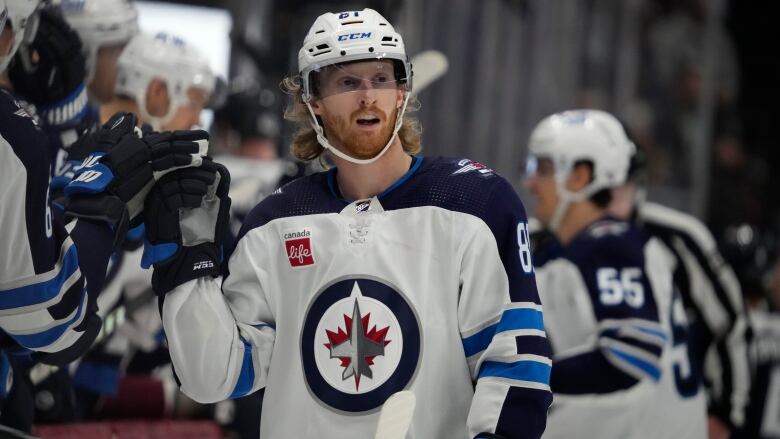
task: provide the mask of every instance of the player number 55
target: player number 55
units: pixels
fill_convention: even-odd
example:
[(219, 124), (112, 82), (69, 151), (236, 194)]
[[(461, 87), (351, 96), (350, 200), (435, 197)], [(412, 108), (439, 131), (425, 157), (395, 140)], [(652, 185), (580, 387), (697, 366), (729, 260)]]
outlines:
[(625, 301), (630, 307), (639, 308), (644, 304), (644, 289), (640, 280), (642, 275), (641, 269), (636, 267), (623, 268), (619, 270), (611, 267), (602, 268), (597, 271), (597, 281), (600, 294), (600, 301), (605, 305), (610, 306), (617, 305)]

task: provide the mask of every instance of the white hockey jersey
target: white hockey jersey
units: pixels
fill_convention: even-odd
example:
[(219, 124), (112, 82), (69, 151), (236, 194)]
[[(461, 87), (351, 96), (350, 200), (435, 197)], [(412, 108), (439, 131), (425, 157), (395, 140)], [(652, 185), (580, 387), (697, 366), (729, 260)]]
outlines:
[(173, 363), (184, 392), (200, 402), (216, 401), (266, 388), (261, 425), (262, 438), (314, 438), (363, 439), (374, 435), (381, 405), (391, 394), (407, 388), (418, 396), (408, 438), (470, 438), (484, 432), (507, 438), (538, 438), (544, 429), (551, 396), (549, 389), (550, 358), (533, 271), (524, 208), (509, 184), (484, 166), (471, 161), (416, 157), (408, 173), (374, 199), (351, 202), (341, 199), (335, 181), (335, 169), (294, 181), (259, 203), (244, 224), (225, 279), (200, 278), (182, 285), (165, 295), (163, 321)]
[(540, 296), (545, 306), (545, 327), (554, 352), (551, 386), (555, 396), (544, 438), (706, 438), (706, 404), (698, 374), (692, 372), (686, 344), (687, 322), (682, 304), (673, 292), (671, 273), (664, 247), (654, 239), (649, 240), (628, 223), (606, 218), (592, 224), (564, 247), (550, 241), (534, 255)]

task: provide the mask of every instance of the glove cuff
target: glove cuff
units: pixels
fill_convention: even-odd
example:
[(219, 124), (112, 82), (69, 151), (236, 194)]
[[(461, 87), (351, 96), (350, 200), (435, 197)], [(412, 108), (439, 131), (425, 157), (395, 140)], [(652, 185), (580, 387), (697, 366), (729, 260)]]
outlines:
[(86, 87), (83, 82), (71, 93), (59, 101), (43, 106), (38, 106), (38, 112), (39, 116), (47, 126), (69, 126), (80, 121), (87, 112), (88, 100), (88, 95)]
[(160, 297), (178, 286), (191, 280), (206, 276), (220, 276), (220, 269), (221, 249), (213, 243), (203, 243), (190, 247), (182, 247), (174, 258), (167, 261), (154, 264), (154, 272), (152, 278), (152, 288)]

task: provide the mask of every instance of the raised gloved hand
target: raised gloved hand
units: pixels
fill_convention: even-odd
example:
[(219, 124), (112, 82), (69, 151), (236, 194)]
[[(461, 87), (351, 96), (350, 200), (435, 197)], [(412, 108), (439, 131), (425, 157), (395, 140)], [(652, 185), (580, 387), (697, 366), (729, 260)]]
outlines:
[(125, 134), (134, 133), (141, 138), (142, 132), (134, 127), (137, 120), (133, 114), (119, 112), (113, 115), (105, 125), (95, 126), (81, 133), (76, 141), (71, 144), (67, 149), (66, 161), (55, 170), (54, 176), (50, 182), (53, 200), (59, 197), (64, 189), (73, 179), (83, 166), (85, 159), (93, 154), (106, 152), (118, 143)]
[(96, 152), (87, 157), (71, 182), (65, 186), (64, 193), (67, 199), (65, 209), (66, 216), (109, 222), (115, 230), (114, 248), (121, 243), (128, 229), (141, 224), (145, 198), (156, 180), (176, 169), (200, 166), (208, 150), (208, 133), (202, 130), (152, 133), (139, 139), (135, 115), (128, 113), (114, 116), (95, 139), (97, 149), (105, 149), (105, 152)]
[(48, 8), (40, 11), (38, 28), (32, 43), (21, 45), (9, 69), (9, 77), (17, 93), (36, 105), (38, 114), (46, 125), (60, 126), (77, 124), (85, 111), (88, 103), (85, 86), (86, 66), (82, 50), (82, 44), (77, 34), (67, 23), (57, 9)]
[(147, 197), (145, 211), (146, 240), (142, 262), (144, 268), (154, 265), (152, 284), (156, 293), (161, 296), (177, 286), (190, 280), (209, 275), (216, 276), (220, 273), (224, 240), (228, 232), (230, 201), (229, 195), (230, 175), (223, 165), (205, 159), (201, 167), (178, 170), (161, 178)]

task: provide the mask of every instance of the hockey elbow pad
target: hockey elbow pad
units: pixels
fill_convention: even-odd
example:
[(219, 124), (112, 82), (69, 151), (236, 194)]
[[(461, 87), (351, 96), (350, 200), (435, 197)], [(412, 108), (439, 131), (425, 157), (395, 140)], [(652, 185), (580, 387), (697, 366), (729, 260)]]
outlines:
[(154, 266), (152, 281), (153, 288), (159, 296), (188, 281), (205, 276), (219, 276), (222, 259), (223, 244), (228, 231), (229, 213), (231, 201), (229, 197), (230, 175), (224, 166), (205, 158), (201, 167), (178, 170), (161, 178), (147, 197), (145, 211), (146, 238), (142, 263), (144, 267)]

